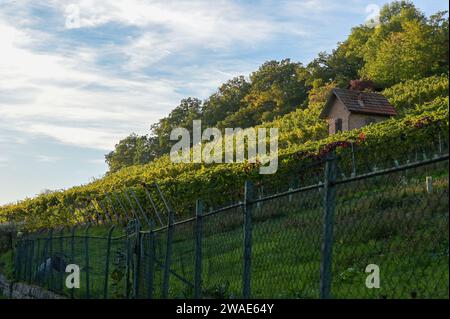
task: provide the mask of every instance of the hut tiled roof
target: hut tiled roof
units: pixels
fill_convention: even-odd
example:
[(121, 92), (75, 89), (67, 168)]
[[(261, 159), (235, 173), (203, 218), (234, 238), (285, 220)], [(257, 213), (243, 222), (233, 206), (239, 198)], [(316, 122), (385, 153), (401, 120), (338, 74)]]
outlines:
[(334, 88), (320, 116), (322, 118), (326, 118), (328, 115), (335, 99), (339, 99), (350, 112), (357, 113), (385, 116), (391, 116), (397, 114), (396, 110), (389, 102), (386, 97), (378, 93), (370, 92), (365, 92), (346, 89)]

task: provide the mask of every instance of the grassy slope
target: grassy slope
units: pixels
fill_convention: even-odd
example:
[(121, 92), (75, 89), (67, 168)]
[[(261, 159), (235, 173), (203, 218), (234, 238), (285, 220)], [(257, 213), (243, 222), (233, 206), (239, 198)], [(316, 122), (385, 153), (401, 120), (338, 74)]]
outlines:
[[(342, 298), (448, 298), (448, 169), (442, 164), (382, 177), (339, 188), (335, 230), (333, 296)], [(320, 202), (321, 194), (317, 191), (292, 196), (290, 203), (287, 197), (266, 203), (254, 211), (252, 275), (252, 291), (254, 297), (318, 298), (321, 236), (322, 229), (321, 220), (322, 208)], [(205, 218), (204, 223), (205, 236), (203, 240), (203, 281), (204, 295), (208, 297), (240, 297), (242, 277), (242, 215), (238, 209)], [(172, 270), (191, 281), (193, 280), (194, 251), (193, 224), (185, 224), (175, 227)], [(102, 297), (103, 293), (106, 240), (92, 238), (89, 243), (91, 296)], [(375, 263), (381, 267), (382, 289), (366, 289), (364, 267), (370, 263)], [(170, 285), (170, 297), (192, 297), (193, 290), (172, 275)], [(125, 288), (125, 276), (117, 280), (112, 274), (109, 278), (110, 297), (123, 297)], [(85, 258), (84, 239), (80, 237), (75, 242), (76, 262), (83, 266)], [(118, 231), (113, 234), (119, 239), (113, 241), (112, 256), (125, 252), (126, 242), (118, 236), (122, 234)], [(165, 232), (156, 234), (158, 259), (163, 262), (165, 247)], [(161, 297), (162, 269), (155, 267), (155, 297)], [(425, 193), (424, 180), (427, 175), (433, 175), (434, 189), (432, 194)], [(108, 227), (97, 227), (90, 231), (90, 235), (105, 236)], [(75, 296), (83, 297), (86, 277), (82, 271), (82, 289), (76, 291)], [(64, 251), (68, 252), (70, 240), (66, 240)], [(119, 268), (111, 262), (110, 273)], [(81, 237), (85, 230), (79, 229), (76, 234)], [(141, 287), (145, 289), (145, 282), (142, 278)]]
[[(391, 184), (393, 176), (382, 178), (370, 187), (359, 184), (360, 193), (354, 193), (355, 184), (340, 192), (352, 191), (352, 195), (346, 201), (338, 203), (336, 216), (333, 295), (339, 298), (393, 298), (409, 298), (415, 295), (419, 298), (448, 298), (448, 198), (448, 171), (443, 166), (432, 173), (428, 170), (427, 174), (434, 175), (436, 190), (431, 196), (423, 191), (424, 172), (408, 178), (408, 184), (400, 188), (396, 185), (391, 187), (384, 187), (385, 183)], [(318, 291), (320, 255), (321, 213), (320, 207), (299, 210), (294, 207), (302, 205), (303, 195), (293, 199), (292, 205), (286, 205), (286, 199), (281, 199), (278, 205), (273, 203), (265, 209), (255, 212), (255, 219), (265, 219), (261, 215), (270, 214), (271, 218), (254, 223), (253, 248), (252, 290), (255, 297), (287, 297), (318, 298)], [(242, 246), (242, 230), (238, 228), (232, 231), (217, 233), (205, 238), (205, 255), (212, 254), (204, 263), (205, 274), (204, 281), (207, 293), (212, 294), (229, 283), (226, 296), (239, 296), (241, 284)], [(368, 263), (379, 264), (382, 274), (382, 289), (366, 290), (364, 283), (366, 276), (364, 269)], [(179, 256), (193, 245), (189, 240), (176, 243), (174, 250), (175, 256)], [(184, 285), (174, 279), (173, 296), (182, 296)], [(360, 211), (351, 200), (363, 196), (356, 202)], [(380, 202), (387, 203), (382, 210)], [(181, 271), (181, 263), (176, 270)]]

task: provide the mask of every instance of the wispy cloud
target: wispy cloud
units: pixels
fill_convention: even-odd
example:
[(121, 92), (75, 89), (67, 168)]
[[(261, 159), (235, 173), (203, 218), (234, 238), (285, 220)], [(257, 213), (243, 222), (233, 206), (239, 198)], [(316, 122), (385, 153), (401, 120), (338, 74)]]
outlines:
[[(28, 1), (13, 3), (21, 14), (21, 23), (17, 24), (6, 14), (2, 14), (2, 9), (11, 13), (11, 8), (0, 7), (0, 31), (2, 35), (0, 69), (2, 76), (0, 80), (0, 126), (35, 135), (46, 135), (66, 144), (103, 149), (111, 149), (117, 141), (132, 132), (142, 133), (147, 132), (150, 124), (166, 114), (172, 109), (187, 90), (204, 98), (212, 89), (230, 76), (240, 74), (237, 64), (232, 71), (229, 65), (221, 65), (218, 72), (211, 72), (211, 60), (201, 64), (184, 63), (194, 57), (198, 49), (229, 50), (232, 44), (247, 46), (266, 39), (274, 32), (273, 26), (261, 17), (246, 18), (242, 8), (228, 1), (213, 3), (204, 1), (181, 2), (107, 1), (80, 1), (47, 1), (37, 6)], [(81, 29), (96, 30), (102, 34), (102, 27), (112, 23), (137, 27), (139, 31), (131, 36), (118, 33), (113, 36), (126, 39), (120, 44), (114, 42), (104, 45), (92, 43), (80, 45), (62, 25), (68, 4), (79, 7)], [(61, 17), (50, 18), (48, 22), (57, 24), (50, 30), (42, 25), (43, 21), (33, 14), (33, 8)], [(170, 59), (174, 63), (161, 63)]]
[(9, 162), (9, 159), (5, 157), (0, 157), (0, 167), (6, 167), (8, 162)]
[(100, 158), (98, 159), (88, 159), (83, 162), (85, 162), (90, 164), (101, 165), (105, 165), (105, 160)]
[(40, 155), (38, 155), (34, 158), (39, 162), (50, 163), (54, 163), (63, 159), (62, 157), (56, 156)]

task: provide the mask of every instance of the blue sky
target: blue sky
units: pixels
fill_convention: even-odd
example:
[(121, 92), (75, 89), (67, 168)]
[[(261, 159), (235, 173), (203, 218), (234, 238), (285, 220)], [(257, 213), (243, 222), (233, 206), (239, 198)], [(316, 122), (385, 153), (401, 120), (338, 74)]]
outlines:
[[(46, 189), (60, 189), (86, 183), (103, 175), (107, 169), (103, 155), (113, 149), (115, 143), (132, 132), (148, 134), (150, 125), (169, 113), (183, 97), (191, 96), (204, 99), (224, 81), (240, 74), (247, 75), (266, 60), (289, 58), (306, 64), (321, 51), (329, 51), (346, 38), (352, 27), (363, 23), (387, 1), (346, 0), (342, 1), (320, 0), (288, 1), (264, 0), (207, 1), (73, 0), (12, 1), (0, 0), (0, 205), (33, 196)], [(449, 10), (447, 1), (438, 0), (413, 2), (428, 15), (440, 10)]]

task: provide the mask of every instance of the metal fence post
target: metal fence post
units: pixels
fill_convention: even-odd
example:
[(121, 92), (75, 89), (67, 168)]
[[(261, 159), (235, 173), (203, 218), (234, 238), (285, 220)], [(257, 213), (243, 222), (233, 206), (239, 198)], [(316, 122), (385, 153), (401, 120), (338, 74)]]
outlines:
[(136, 256), (136, 259), (134, 265), (134, 271), (133, 292), (133, 298), (138, 298), (139, 294), (140, 275), (141, 263), (141, 253), (142, 249), (141, 244), (142, 244), (141, 235), (141, 228), (140, 224), (136, 224), (136, 238), (134, 248)]
[(155, 247), (155, 237), (154, 235), (153, 224), (151, 230), (150, 228), (149, 237), (149, 259), (148, 264), (149, 262), (149, 268), (147, 273), (148, 297), (150, 299), (154, 298), (153, 297), (154, 274), (154, 265), (156, 256)]
[(64, 228), (62, 228), (60, 232), (59, 244), (60, 256), (61, 259), (57, 259), (55, 260), (59, 261), (59, 278), (58, 289), (62, 294), (64, 287), (64, 274), (65, 274), (64, 270), (61, 269), (63, 265), (64, 253)]
[(86, 299), (89, 299), (90, 297), (90, 287), (89, 268), (89, 239), (88, 234), (91, 224), (90, 224), (86, 227), (85, 232), (85, 242), (84, 240), (85, 248), (85, 259), (86, 279), (86, 288), (85, 293)]
[(169, 287), (170, 273), (172, 249), (173, 228), (174, 216), (173, 211), (169, 211), (169, 217), (167, 231), (166, 254), (165, 259), (164, 272), (162, 292), (162, 298), (167, 299), (168, 297)]
[(26, 276), (24, 279), (25, 281), (30, 282), (32, 281), (30, 280), (32, 269), (31, 271), (33, 256), (33, 251), (34, 251), (32, 235), (30, 235), (27, 246), (27, 269)]
[(40, 244), (41, 238), (38, 236), (40, 236), (40, 232), (36, 237), (36, 246), (37, 246), (35, 255), (34, 260), (33, 275), (32, 281), (37, 281), (37, 275), (40, 257)]
[(202, 269), (202, 248), (203, 226), (203, 217), (202, 219), (203, 211), (203, 204), (201, 200), (197, 200), (196, 205), (196, 218), (195, 231), (196, 235), (195, 250), (195, 265), (194, 288), (194, 299), (201, 299), (201, 291)]
[[(50, 273), (50, 277), (49, 290), (52, 290), (53, 288), (53, 280), (54, 282), (53, 273), (53, 265), (52, 267), (53, 259), (53, 254), (54, 256), (53, 247), (53, 232), (52, 228), (49, 232), (49, 257), (51, 262), (50, 263), (50, 270), (49, 268)], [(47, 272), (47, 269), (46, 270)]]
[(28, 252), (29, 248), (29, 237), (27, 234), (26, 237), (24, 240), (24, 244), (23, 253), (24, 257), (23, 266), (23, 271), (22, 280), (26, 281), (27, 277), (29, 260)]
[(109, 230), (108, 234), (107, 245), (106, 255), (105, 268), (104, 287), (104, 299), (107, 299), (108, 297), (108, 289), (109, 271), (110, 255), (111, 247), (112, 233), (115, 228), (114, 224)]
[(243, 277), (243, 299), (249, 299), (251, 294), (251, 264), (252, 242), (252, 221), (251, 223), (253, 200), (254, 196), (253, 191), (253, 184), (249, 181), (245, 181), (245, 189), (244, 212), (244, 254)]
[(320, 274), (320, 297), (326, 299), (331, 298), (332, 263), (332, 255), (333, 233), (334, 213), (335, 209), (336, 187), (333, 183), (334, 183), (336, 176), (336, 157), (334, 152), (332, 152), (327, 159), (325, 165), (324, 188), (324, 199), (323, 232), (322, 255)]
[(355, 155), (354, 144), (355, 143), (351, 142), (351, 147), (352, 163), (352, 171), (351, 176), (354, 177), (356, 176), (356, 164)]
[[(74, 264), (75, 264), (75, 232), (76, 226), (73, 226), (71, 230), (71, 263)], [(74, 290), (73, 287), (70, 291), (70, 294), (72, 300), (74, 297)]]
[(125, 295), (128, 300), (130, 297), (130, 285), (131, 287), (130, 279), (132, 260), (131, 245), (129, 229), (127, 227), (126, 242), (127, 257), (126, 262), (126, 276)]

